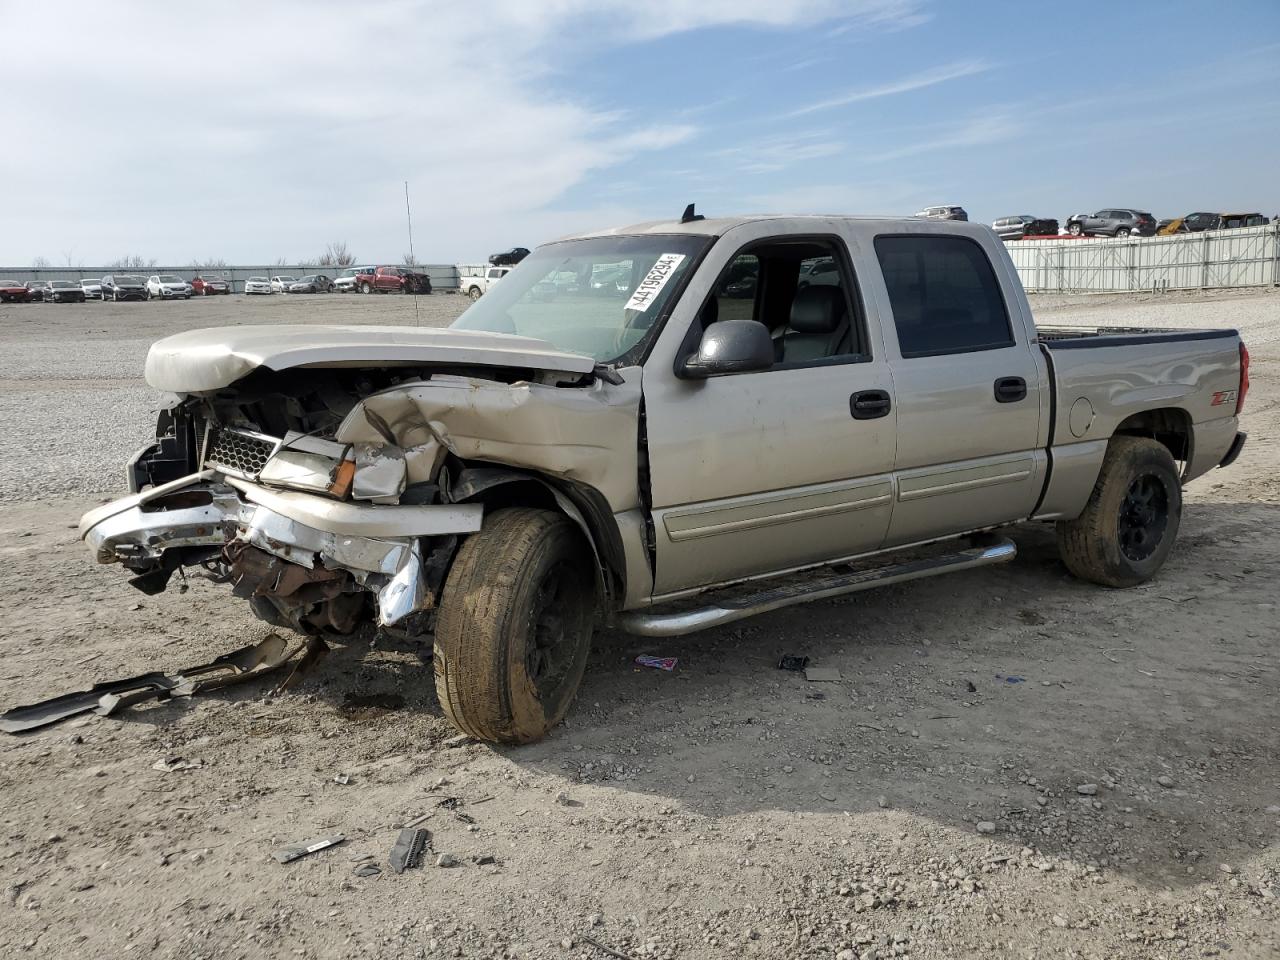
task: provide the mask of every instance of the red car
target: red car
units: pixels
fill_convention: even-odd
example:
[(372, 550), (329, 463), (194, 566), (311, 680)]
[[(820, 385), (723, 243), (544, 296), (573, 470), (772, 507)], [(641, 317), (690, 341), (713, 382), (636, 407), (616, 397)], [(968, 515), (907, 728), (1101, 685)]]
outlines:
[(357, 273), (354, 288), (362, 294), (397, 292), (430, 294), (432, 290), (430, 279), (426, 274), (416, 272), (406, 267), (396, 266), (377, 266), (373, 273)]
[(198, 275), (190, 282), (194, 293), (205, 296), (231, 293), (231, 284), (226, 280), (219, 278), (204, 278)]
[(14, 303), (29, 302), (32, 293), (28, 287), (16, 281), (0, 280), (0, 302)]

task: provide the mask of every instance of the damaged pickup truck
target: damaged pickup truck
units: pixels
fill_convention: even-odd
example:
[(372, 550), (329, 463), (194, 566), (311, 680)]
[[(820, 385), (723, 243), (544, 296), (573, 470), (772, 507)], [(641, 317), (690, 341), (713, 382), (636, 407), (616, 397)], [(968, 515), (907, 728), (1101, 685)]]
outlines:
[[(462, 731), (490, 741), (530, 742), (563, 718), (582, 678), (594, 625), (605, 622), (644, 636), (674, 636), (796, 603), (1012, 559), (1016, 547), (995, 530), (1025, 520), (1056, 522), (1063, 561), (1076, 576), (1117, 588), (1155, 576), (1175, 544), (1185, 483), (1239, 455), (1238, 414), (1248, 386), (1247, 353), (1234, 330), (1037, 329), (1008, 253), (989, 228), (960, 222), (819, 217), (686, 217), (567, 239), (540, 247), (447, 329), (353, 326), (253, 326), (183, 333), (153, 345), (145, 369), (150, 385), (175, 395), (160, 417), (156, 438), (128, 464), (132, 495), (87, 513), (80, 530), (100, 562), (120, 562), (143, 592), (162, 591), (177, 569), (195, 566), (230, 586), (265, 621), (313, 635), (349, 634), (366, 622), (433, 639), (435, 681), (443, 710)], [(800, 283), (822, 262), (824, 284)], [(604, 273), (627, 281), (593, 284)]]

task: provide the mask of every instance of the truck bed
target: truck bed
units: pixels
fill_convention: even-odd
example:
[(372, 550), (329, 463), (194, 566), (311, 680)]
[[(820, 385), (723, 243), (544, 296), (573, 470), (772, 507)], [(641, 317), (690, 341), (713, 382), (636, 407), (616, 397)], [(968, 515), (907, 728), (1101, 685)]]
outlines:
[(1207, 329), (1183, 329), (1128, 326), (1071, 327), (1037, 326), (1038, 340), (1052, 350), (1137, 345), (1218, 339), (1238, 339), (1238, 331), (1229, 328)]

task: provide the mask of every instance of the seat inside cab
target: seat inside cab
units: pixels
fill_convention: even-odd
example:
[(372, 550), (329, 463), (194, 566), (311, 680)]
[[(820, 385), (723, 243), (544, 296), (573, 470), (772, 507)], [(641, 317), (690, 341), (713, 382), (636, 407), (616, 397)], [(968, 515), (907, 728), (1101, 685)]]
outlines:
[(773, 338), (776, 364), (783, 367), (841, 358), (855, 359), (863, 353), (861, 341), (860, 303), (848, 264), (830, 240), (789, 239), (759, 243), (742, 250), (726, 268), (699, 314), (702, 328), (725, 319), (751, 320), (765, 324)]

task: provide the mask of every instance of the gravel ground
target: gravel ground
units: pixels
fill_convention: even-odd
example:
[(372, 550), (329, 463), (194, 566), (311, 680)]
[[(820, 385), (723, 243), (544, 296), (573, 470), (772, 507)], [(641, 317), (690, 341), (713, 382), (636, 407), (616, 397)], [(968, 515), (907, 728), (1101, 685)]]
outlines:
[[(1049, 527), (1016, 527), (1017, 562), (785, 611), (661, 644), (603, 631), (597, 635), (583, 690), (567, 721), (542, 743), (511, 750), (458, 741), (438, 708), (423, 647), (391, 641), (338, 647), (298, 688), (279, 696), (252, 685), (0, 740), (0, 957), (574, 958), (673, 958), (1020, 958), (1273, 958), (1280, 955), (1280, 757), (1276, 729), (1280, 522), (1280, 350), (1273, 342), (1280, 297), (1260, 295), (1035, 301), (1047, 322), (1239, 326), (1254, 346), (1254, 384), (1243, 422), (1252, 438), (1239, 463), (1190, 485), (1178, 548), (1156, 581), (1130, 591), (1108, 591), (1072, 580), (1059, 563)], [(137, 377), (148, 342), (173, 330), (224, 322), (403, 322), (413, 305), (402, 298), (316, 298), (0, 309), (10, 361), (0, 394), (5, 426), (0, 471), (0, 596), (4, 630), (0, 704), (25, 703), (101, 680), (202, 661), (267, 633), (224, 588), (196, 579), (188, 591), (143, 597), (113, 568), (95, 566), (73, 531), (79, 514), (117, 486), (122, 460), (151, 430), (150, 397)], [(433, 845), (425, 866), (396, 876), (385, 863), (399, 824), (426, 814)], [(774, 668), (784, 652), (840, 669), (841, 682), (817, 684)], [(283, 866), (270, 855), (282, 845), (341, 832), (344, 844)], [(444, 323), (463, 305), (455, 296), (419, 303), (426, 321)], [(672, 674), (634, 667), (640, 652), (680, 657)]]

